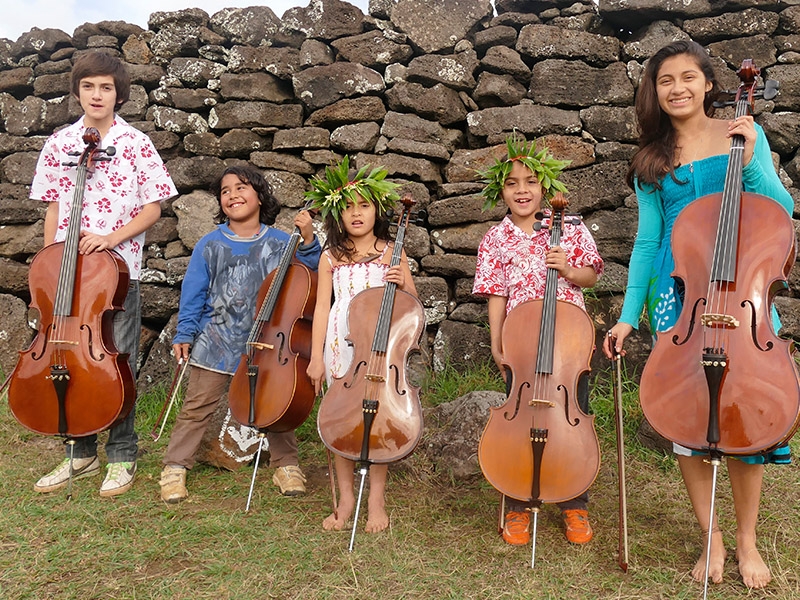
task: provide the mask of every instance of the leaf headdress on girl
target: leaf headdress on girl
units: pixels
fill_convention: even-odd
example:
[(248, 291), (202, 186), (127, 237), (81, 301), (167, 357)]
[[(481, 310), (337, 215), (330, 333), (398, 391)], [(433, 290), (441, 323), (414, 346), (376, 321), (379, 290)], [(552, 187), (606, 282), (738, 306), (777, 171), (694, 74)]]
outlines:
[(506, 180), (510, 174), (514, 161), (518, 161), (528, 168), (536, 177), (542, 187), (543, 199), (547, 200), (559, 191), (566, 194), (567, 188), (558, 178), (563, 169), (570, 164), (569, 160), (556, 160), (545, 145), (538, 152), (535, 141), (529, 143), (515, 133), (511, 133), (506, 140), (507, 154), (503, 160), (496, 160), (492, 166), (478, 173), (485, 185), (482, 194), (485, 198), (483, 210), (487, 210), (495, 207), (501, 198), (501, 194)]
[(364, 165), (351, 180), (349, 176), (349, 156), (346, 155), (338, 165), (325, 167), (324, 177), (315, 177), (310, 182), (312, 189), (304, 194), (311, 203), (311, 207), (318, 209), (323, 219), (329, 214), (338, 222), (342, 213), (347, 207), (349, 202), (357, 203), (357, 195), (374, 204), (379, 214), (385, 213), (388, 209), (393, 208), (399, 196), (395, 191), (400, 185), (384, 180), (388, 173), (387, 169), (375, 168), (370, 171), (370, 165)]

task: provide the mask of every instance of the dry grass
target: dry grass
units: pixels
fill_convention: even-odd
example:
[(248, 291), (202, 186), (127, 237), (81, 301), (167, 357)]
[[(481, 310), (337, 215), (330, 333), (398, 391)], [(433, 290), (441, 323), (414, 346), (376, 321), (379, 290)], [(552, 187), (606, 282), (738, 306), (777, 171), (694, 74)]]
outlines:
[[(626, 575), (617, 566), (617, 486), (613, 427), (601, 377), (595, 402), (604, 461), (598, 478), (591, 490), (595, 539), (584, 548), (566, 544), (555, 508), (547, 505), (540, 515), (536, 570), (529, 569), (530, 547), (513, 548), (503, 544), (496, 532), (497, 493), (479, 477), (462, 483), (434, 480), (411, 466), (394, 472), (388, 493), (391, 530), (377, 535), (357, 534), (355, 552), (347, 553), (349, 534), (322, 532), (321, 521), (329, 512), (330, 500), (324, 456), (311, 423), (300, 430), (302, 461), (310, 480), (308, 496), (290, 499), (276, 495), (268, 469), (260, 469), (251, 513), (243, 513), (251, 475), (249, 468), (232, 473), (201, 466), (190, 473), (190, 500), (176, 507), (164, 505), (158, 498), (158, 477), (166, 439), (154, 444), (142, 436), (138, 481), (131, 492), (113, 501), (97, 496), (100, 478), (76, 481), (74, 498), (68, 502), (63, 494), (36, 495), (31, 483), (60, 458), (60, 442), (31, 435), (15, 422), (4, 401), (0, 405), (0, 598), (205, 599), (274, 598), (433, 599), (502, 598), (571, 599), (693, 599), (702, 597), (702, 590), (687, 574), (700, 550), (700, 537), (673, 459), (639, 448), (629, 435), (628, 476), (631, 565)], [(762, 550), (775, 579), (766, 590), (750, 592), (741, 584), (732, 555), (733, 531), (732, 504), (724, 470), (720, 482), (721, 525), (730, 548), (724, 583), (710, 587), (709, 599), (763, 598), (787, 599), (800, 597), (800, 476), (797, 465), (767, 469), (759, 530)], [(144, 402), (138, 430), (147, 432), (158, 406)], [(625, 396), (629, 421), (636, 418), (634, 389)]]

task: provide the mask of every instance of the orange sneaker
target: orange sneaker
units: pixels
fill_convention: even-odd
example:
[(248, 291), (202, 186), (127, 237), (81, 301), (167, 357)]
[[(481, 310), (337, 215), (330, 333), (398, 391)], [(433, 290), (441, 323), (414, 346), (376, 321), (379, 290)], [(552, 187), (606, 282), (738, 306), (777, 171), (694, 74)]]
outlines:
[(574, 544), (584, 544), (589, 542), (593, 536), (593, 531), (589, 522), (587, 510), (575, 509), (569, 509), (562, 512), (565, 524), (565, 534), (568, 541)]
[(531, 538), (530, 529), (530, 516), (528, 512), (521, 512), (509, 511), (505, 517), (505, 524), (503, 529), (502, 536), (505, 542), (511, 545), (524, 545), (529, 543)]

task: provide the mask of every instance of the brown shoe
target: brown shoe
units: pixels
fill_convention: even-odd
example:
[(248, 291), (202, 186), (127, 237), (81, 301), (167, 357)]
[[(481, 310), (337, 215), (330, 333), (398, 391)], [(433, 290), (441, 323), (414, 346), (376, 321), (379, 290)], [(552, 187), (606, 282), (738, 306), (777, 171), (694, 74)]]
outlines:
[(281, 495), (288, 496), (295, 496), (304, 494), (306, 490), (305, 486), (306, 478), (301, 470), (299, 466), (292, 465), (277, 468), (273, 476), (273, 482), (279, 487)]
[(186, 470), (183, 466), (166, 465), (161, 473), (160, 485), (161, 489), (161, 497), (164, 502), (172, 504), (176, 504), (188, 498), (188, 492), (186, 486)]
[(565, 534), (568, 541), (574, 544), (584, 544), (589, 542), (593, 536), (593, 531), (589, 522), (587, 510), (575, 509), (563, 510), (563, 516), (565, 524)]

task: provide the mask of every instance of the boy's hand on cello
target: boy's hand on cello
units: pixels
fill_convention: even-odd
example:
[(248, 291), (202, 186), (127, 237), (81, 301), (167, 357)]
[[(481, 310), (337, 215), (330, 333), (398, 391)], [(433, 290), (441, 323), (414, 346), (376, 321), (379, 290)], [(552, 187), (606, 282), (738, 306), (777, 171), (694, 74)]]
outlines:
[(299, 229), (303, 239), (303, 244), (308, 245), (314, 241), (313, 219), (311, 213), (306, 210), (301, 210), (296, 214), (294, 221), (294, 225)]

